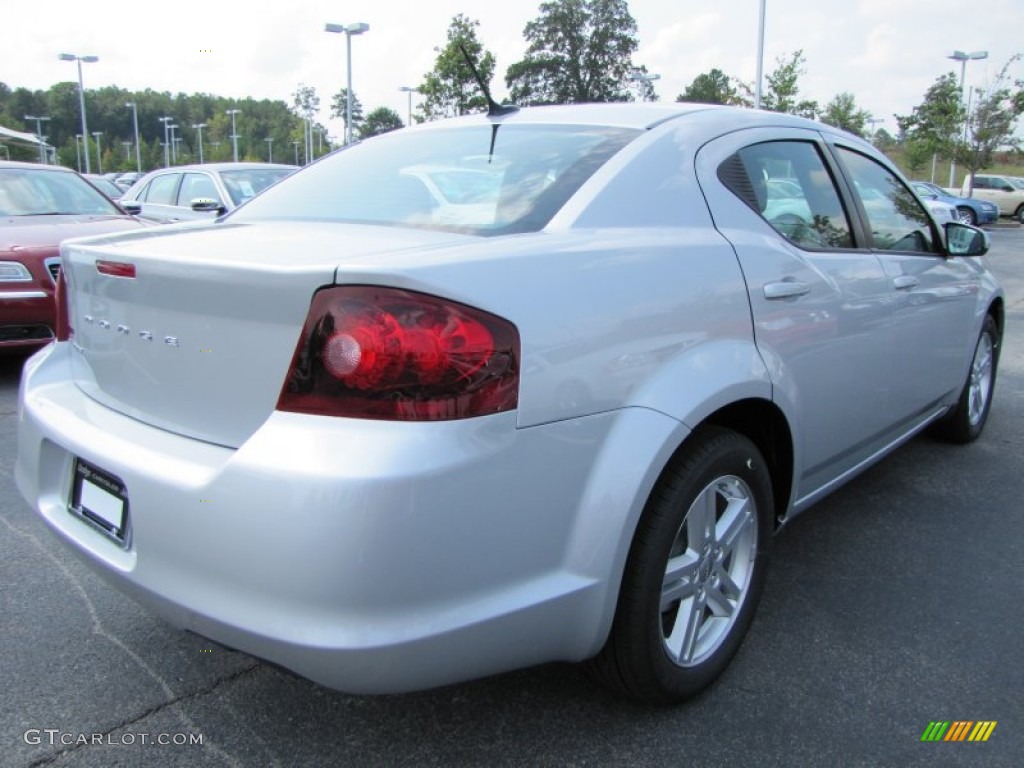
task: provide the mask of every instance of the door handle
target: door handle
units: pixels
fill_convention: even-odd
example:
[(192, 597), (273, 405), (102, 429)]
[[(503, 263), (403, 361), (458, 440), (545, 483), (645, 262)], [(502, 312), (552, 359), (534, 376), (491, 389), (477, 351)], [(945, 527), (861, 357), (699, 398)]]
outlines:
[(764, 297), (769, 300), (778, 299), (791, 298), (804, 295), (810, 292), (811, 288), (809, 284), (800, 282), (793, 280), (784, 280), (779, 282), (765, 284), (763, 288)]
[(893, 283), (894, 288), (898, 290), (910, 289), (915, 287), (919, 284), (919, 280), (914, 277), (905, 275), (894, 278)]

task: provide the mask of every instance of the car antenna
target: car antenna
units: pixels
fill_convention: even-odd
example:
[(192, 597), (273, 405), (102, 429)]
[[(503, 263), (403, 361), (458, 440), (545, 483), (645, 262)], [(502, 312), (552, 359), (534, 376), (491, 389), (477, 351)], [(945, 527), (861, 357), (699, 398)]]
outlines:
[(461, 41), (459, 41), (458, 46), (464, 57), (479, 87), (486, 99), (488, 104), (488, 116), (493, 117), (515, 112), (519, 110), (518, 106), (514, 104), (508, 104), (502, 105), (497, 103), (493, 98), (486, 83), (475, 66), (474, 62)]

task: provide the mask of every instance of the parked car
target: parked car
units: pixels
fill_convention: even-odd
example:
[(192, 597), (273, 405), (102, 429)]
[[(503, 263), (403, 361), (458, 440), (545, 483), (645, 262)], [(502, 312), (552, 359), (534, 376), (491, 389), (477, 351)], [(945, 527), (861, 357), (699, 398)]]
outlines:
[(242, 204), (273, 184), (296, 170), (298, 166), (261, 163), (212, 163), (210, 164), (176, 166), (151, 172), (135, 183), (124, 195), (121, 201), (126, 210), (145, 219), (161, 223), (214, 218)]
[[(277, 663), (323, 684), (355, 692), (396, 692), (435, 686), (554, 660), (584, 661), (598, 678), (625, 695), (653, 703), (678, 702), (708, 685), (729, 662), (753, 619), (773, 534), (826, 495), (927, 427), (961, 443), (978, 438), (989, 415), (1004, 319), (1004, 294), (986, 264), (987, 233), (955, 221), (940, 227), (892, 164), (863, 139), (793, 116), (700, 104), (558, 105), (441, 121), (369, 139), (320, 160), (218, 220), (64, 245), (70, 331), (24, 367), (16, 483), (47, 525), (91, 566), (176, 625)], [(421, 177), (480, 166), (482, 152), (501, 176), (474, 184), (461, 221), (458, 204), (442, 206)], [(907, 522), (889, 553), (898, 562), (915, 536)], [(791, 202), (770, 208), (768, 187)]]
[(125, 190), (121, 188), (112, 180), (105, 176), (101, 176), (94, 174), (85, 174), (85, 178), (94, 186), (112, 201), (117, 202), (124, 194)]
[(127, 172), (121, 174), (115, 179), (115, 183), (124, 190), (129, 189), (135, 182), (141, 178), (145, 174), (138, 172)]
[[(1024, 181), (1005, 175), (976, 174), (973, 178), (973, 197), (995, 203), (998, 207), (1001, 215), (1013, 217), (1024, 225)], [(960, 193), (965, 196), (971, 195), (971, 175), (967, 175)]]
[(952, 195), (942, 188), (930, 182), (922, 181), (912, 181), (913, 188), (924, 201), (933, 200), (953, 206), (956, 211), (956, 219), (966, 224), (979, 225), (991, 224), (999, 220), (999, 209), (996, 204), (986, 200)]
[(0, 353), (28, 351), (53, 341), (57, 325), (54, 296), (60, 260), (58, 246), (66, 238), (134, 229), (143, 226), (73, 171), (55, 166), (0, 160)]

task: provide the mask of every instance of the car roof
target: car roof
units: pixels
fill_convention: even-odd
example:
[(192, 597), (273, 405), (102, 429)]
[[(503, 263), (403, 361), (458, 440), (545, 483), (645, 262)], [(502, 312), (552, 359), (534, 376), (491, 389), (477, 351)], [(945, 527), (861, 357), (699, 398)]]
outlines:
[(75, 173), (73, 169), (57, 165), (48, 165), (35, 162), (15, 161), (0, 160), (0, 169), (9, 168), (16, 168), (30, 170), (43, 170), (64, 172), (71, 173)]
[(217, 172), (236, 170), (283, 169), (296, 170), (298, 166), (286, 164), (250, 162), (219, 162), (215, 163), (176, 165), (152, 170), (148, 173), (183, 171), (196, 171), (201, 170)]

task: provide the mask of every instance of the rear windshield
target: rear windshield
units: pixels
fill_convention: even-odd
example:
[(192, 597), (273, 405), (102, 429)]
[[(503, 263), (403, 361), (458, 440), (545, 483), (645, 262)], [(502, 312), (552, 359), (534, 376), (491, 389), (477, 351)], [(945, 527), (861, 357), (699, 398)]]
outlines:
[(642, 132), (632, 129), (585, 126), (486, 125), (427, 131), (403, 131), (381, 136), (336, 152), (271, 189), (231, 216), (232, 220), (280, 219), (321, 220), (433, 229), (479, 235), (496, 235), (540, 230), (591, 175), (615, 153)]
[(257, 169), (225, 170), (220, 173), (223, 182), (233, 202), (236, 206), (240, 205), (291, 173), (296, 169), (290, 168), (261, 168)]

